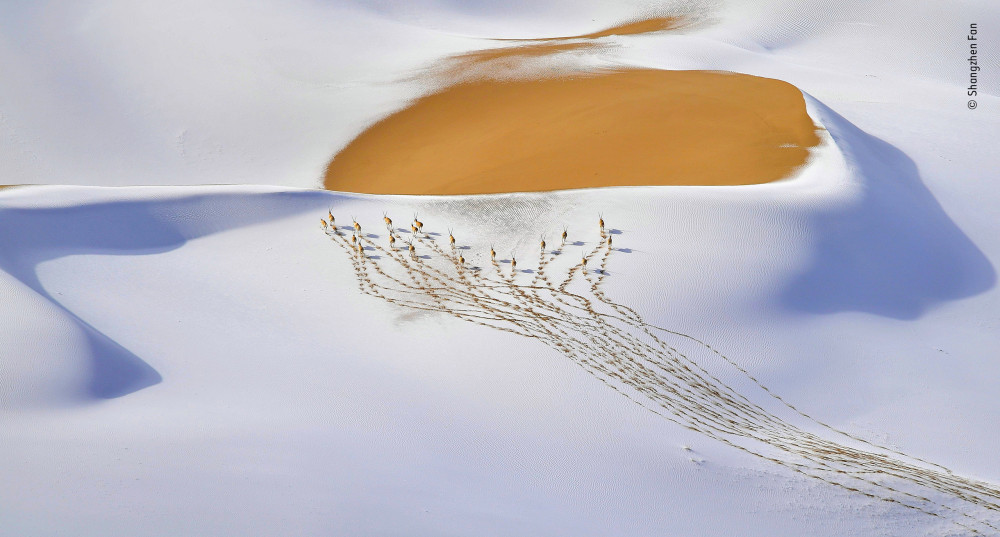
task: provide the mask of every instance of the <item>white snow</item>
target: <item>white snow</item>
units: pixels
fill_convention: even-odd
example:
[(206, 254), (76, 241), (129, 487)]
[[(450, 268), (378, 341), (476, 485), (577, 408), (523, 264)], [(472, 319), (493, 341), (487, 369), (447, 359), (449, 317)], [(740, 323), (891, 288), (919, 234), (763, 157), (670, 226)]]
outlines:
[[(611, 390), (566, 357), (541, 343), (444, 316), (407, 310), (360, 293), (348, 258), (318, 227), (328, 209), (378, 235), (383, 211), (403, 222), (416, 212), (433, 232), (453, 227), (471, 262), (485, 264), (490, 244), (528, 269), (537, 264), (537, 236), (570, 227), (571, 240), (596, 241), (598, 212), (618, 231), (604, 291), (651, 323), (694, 336), (721, 350), (785, 400), (838, 429), (949, 468), (959, 475), (999, 484), (1000, 293), (995, 280), (1000, 258), (998, 164), (998, 63), (1000, 6), (981, 2), (720, 2), (664, 4), (585, 2), (234, 2), (9, 2), (0, 9), (0, 184), (79, 185), (0, 190), (0, 535), (900, 535), (970, 535), (961, 517), (937, 518), (839, 489), (682, 428)], [(329, 157), (363, 129), (431, 87), (423, 73), (449, 54), (497, 45), (480, 38), (566, 35), (598, 30), (629, 16), (677, 8), (696, 14), (700, 24), (680, 32), (618, 39), (600, 61), (674, 69), (724, 69), (784, 79), (805, 91), (811, 115), (830, 133), (799, 175), (776, 183), (741, 187), (645, 187), (459, 198), (351, 195), (313, 190)], [(982, 29), (980, 106), (968, 111), (966, 34), (971, 21)], [(775, 413), (782, 410), (733, 369), (715, 361), (705, 365)], [(955, 503), (978, 519), (1000, 526), (997, 515)]]

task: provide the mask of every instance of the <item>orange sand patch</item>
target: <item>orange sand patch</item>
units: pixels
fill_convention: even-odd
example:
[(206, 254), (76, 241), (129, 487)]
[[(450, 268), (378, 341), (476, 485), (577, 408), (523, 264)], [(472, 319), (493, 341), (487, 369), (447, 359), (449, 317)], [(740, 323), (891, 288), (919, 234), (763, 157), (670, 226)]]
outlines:
[(484, 63), (507, 58), (523, 59), (540, 57), (556, 53), (574, 51), (593, 47), (592, 43), (581, 42), (577, 43), (545, 43), (481, 50), (455, 56), (451, 59), (472, 63)]
[[(585, 39), (594, 39), (611, 36), (620, 35), (633, 35), (656, 32), (675, 29), (681, 27), (684, 19), (680, 17), (659, 17), (629, 22), (591, 33), (571, 36), (529, 39), (524, 39), (519, 41), (535, 41), (558, 40)], [(517, 39), (509, 39), (513, 41)]]
[[(531, 43), (476, 51), (451, 57), (442, 74), (453, 79), (460, 79), (465, 75), (480, 77), (501, 78), (515, 73), (518, 67), (524, 65), (529, 60), (560, 53), (599, 49), (606, 45), (594, 40), (598, 38), (619, 35), (634, 35), (669, 30), (679, 28), (685, 20), (680, 17), (661, 17), (621, 24), (601, 31), (573, 36), (524, 39), (497, 39), (502, 42), (515, 41)], [(574, 42), (566, 43), (567, 39)]]
[(527, 80), (479, 80), (456, 85), (422, 98), (366, 130), (331, 160), (325, 175), (325, 187), (332, 190), (382, 194), (473, 194), (642, 185), (740, 185), (766, 183), (786, 177), (807, 161), (809, 149), (819, 143), (815, 125), (806, 112), (803, 96), (796, 87), (781, 81), (747, 75), (705, 71), (622, 70), (571, 77)]
[(531, 64), (532, 60), (565, 52), (593, 51), (610, 47), (609, 43), (598, 38), (619, 35), (636, 35), (676, 29), (691, 23), (688, 18), (677, 16), (652, 18), (625, 23), (592, 33), (561, 37), (546, 37), (527, 39), (495, 39), (502, 42), (516, 41), (523, 44), (475, 51), (454, 56), (445, 61), (436, 75), (452, 84), (473, 78), (525, 78), (525, 69), (543, 72), (552, 68), (542, 64)]
[(537, 78), (538, 72), (544, 72), (546, 64), (533, 62), (541, 58), (554, 56), (563, 53), (570, 53), (600, 48), (598, 42), (587, 41), (563, 42), (559, 41), (546, 41), (535, 43), (474, 51), (453, 56), (442, 62), (437, 69), (430, 72), (442, 85), (452, 85), (464, 81), (487, 78)]

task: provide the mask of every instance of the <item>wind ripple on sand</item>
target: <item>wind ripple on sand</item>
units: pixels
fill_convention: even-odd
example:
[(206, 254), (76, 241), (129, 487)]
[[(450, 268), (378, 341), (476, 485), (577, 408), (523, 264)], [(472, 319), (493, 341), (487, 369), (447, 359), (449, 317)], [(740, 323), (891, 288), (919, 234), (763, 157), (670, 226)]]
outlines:
[(811, 148), (819, 143), (814, 122), (808, 115), (800, 90), (783, 81), (734, 73), (626, 69), (564, 77), (518, 80), (484, 79), (461, 83), (424, 97), (366, 130), (335, 156), (326, 170), (325, 187), (331, 190), (384, 194), (424, 194), (441, 195), (560, 190), (609, 186), (670, 185), (736, 185), (766, 183), (786, 177), (806, 162)]

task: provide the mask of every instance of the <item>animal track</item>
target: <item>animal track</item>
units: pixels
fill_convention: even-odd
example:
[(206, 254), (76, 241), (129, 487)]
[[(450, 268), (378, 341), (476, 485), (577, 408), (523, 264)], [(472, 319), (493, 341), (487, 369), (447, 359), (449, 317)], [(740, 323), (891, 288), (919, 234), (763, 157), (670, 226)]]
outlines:
[[(407, 309), (444, 313), (472, 323), (535, 339), (564, 355), (607, 386), (659, 416), (718, 441), (801, 474), (876, 500), (888, 502), (934, 517), (944, 519), (974, 534), (1000, 534), (1000, 489), (991, 484), (955, 474), (941, 466), (868, 441), (814, 419), (775, 394), (729, 357), (695, 337), (646, 323), (636, 311), (607, 297), (602, 289), (613, 248), (602, 217), (599, 242), (574, 265), (556, 274), (550, 264), (559, 256), (542, 248), (537, 268), (530, 279), (518, 273), (512, 254), (510, 270), (504, 270), (491, 247), (489, 265), (484, 268), (470, 267), (456, 249), (443, 249), (415, 218), (408, 249), (396, 250), (391, 230), (387, 248), (356, 232), (352, 237), (378, 255), (360, 253), (346, 234), (329, 225), (324, 231), (349, 257), (362, 292)], [(741, 392), (708, 370), (711, 362), (749, 384), (756, 396)]]

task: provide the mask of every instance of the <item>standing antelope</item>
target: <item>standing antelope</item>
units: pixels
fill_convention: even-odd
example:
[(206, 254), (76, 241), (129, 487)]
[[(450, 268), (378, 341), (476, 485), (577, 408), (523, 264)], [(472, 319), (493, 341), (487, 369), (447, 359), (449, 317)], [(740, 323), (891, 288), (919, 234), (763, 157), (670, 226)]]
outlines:
[(386, 213), (383, 213), (385, 225), (390, 232), (391, 234), (392, 226), (392, 222), (391, 218), (388, 217)]
[(490, 252), (491, 258), (491, 260), (495, 262), (496, 254), (496, 253), (492, 245), (491, 246)]
[(568, 236), (568, 228), (564, 225), (563, 230), (563, 231), (561, 235), (562, 242), (564, 245), (566, 241)]
[(541, 251), (544, 252), (546, 245), (546, 243), (544, 239), (544, 235), (541, 236), (540, 247)]
[(321, 224), (324, 230), (328, 228), (328, 225), (326, 220), (321, 218)]
[(458, 260), (459, 262), (459, 264), (464, 266), (465, 260), (464, 255), (463, 257), (460, 253)]
[(584, 256), (582, 258), (582, 266), (585, 268), (587, 265), (587, 258), (588, 257)]
[(415, 255), (415, 248), (411, 240), (408, 244), (408, 249), (411, 256)]
[(389, 241), (390, 249), (393, 250), (394, 250), (395, 239), (394, 235), (390, 234), (389, 237)]
[(456, 242), (456, 241), (451, 228), (449, 228), (449, 241), (451, 246), (454, 247)]
[(599, 220), (600, 228), (602, 232), (603, 233), (605, 229), (605, 223), (603, 219), (603, 215), (599, 213)]
[(415, 212), (414, 217), (414, 223), (418, 231), (422, 231), (423, 225), (423, 224), (418, 218), (418, 216)]
[(358, 244), (357, 243), (357, 236), (354, 234), (352, 234), (351, 237), (351, 241), (352, 245)]
[(360, 256), (364, 256), (364, 249), (363, 244), (359, 242), (357, 245), (357, 251)]
[(514, 272), (514, 271), (516, 267), (516, 259), (512, 252), (511, 261), (512, 272)]
[(355, 232), (360, 233), (361, 231), (361, 226), (352, 216), (353, 225)]
[(610, 248), (612, 245), (612, 237), (609, 235), (607, 239), (607, 244)]
[(416, 225), (417, 224), (411, 224), (411, 231), (413, 235), (416, 235), (418, 229)]

